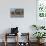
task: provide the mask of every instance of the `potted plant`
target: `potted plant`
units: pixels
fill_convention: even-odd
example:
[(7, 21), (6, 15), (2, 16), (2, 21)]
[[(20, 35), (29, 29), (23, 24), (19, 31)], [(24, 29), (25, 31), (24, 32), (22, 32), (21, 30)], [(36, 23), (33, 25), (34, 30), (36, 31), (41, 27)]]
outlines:
[(33, 34), (37, 39), (38, 43), (42, 43), (39, 41), (43, 38), (46, 38), (43, 36), (46, 36), (45, 34), (46, 34), (45, 32), (36, 32)]
[(45, 26), (41, 26), (40, 29), (45, 29)]
[(41, 29), (45, 29), (45, 26), (41, 26), (33, 25), (31, 26), (37, 30)]
[(39, 29), (38, 26), (33, 24), (32, 27), (36, 29), (37, 31)]

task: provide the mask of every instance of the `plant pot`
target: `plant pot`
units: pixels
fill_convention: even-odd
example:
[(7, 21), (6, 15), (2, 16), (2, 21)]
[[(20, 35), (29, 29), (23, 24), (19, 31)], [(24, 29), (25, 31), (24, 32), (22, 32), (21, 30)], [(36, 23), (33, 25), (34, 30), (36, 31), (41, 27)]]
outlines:
[(37, 43), (40, 43), (40, 39), (37, 39)]
[(36, 41), (40, 44), (43, 43), (45, 39), (39, 39)]
[(40, 39), (40, 43), (44, 43), (44, 40), (46, 39)]

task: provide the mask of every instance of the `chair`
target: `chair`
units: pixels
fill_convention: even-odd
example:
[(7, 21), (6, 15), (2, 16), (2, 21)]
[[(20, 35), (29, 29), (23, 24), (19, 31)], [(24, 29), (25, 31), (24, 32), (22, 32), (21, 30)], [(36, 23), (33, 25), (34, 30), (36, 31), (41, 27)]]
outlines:
[(16, 46), (18, 46), (18, 33), (17, 35), (15, 33), (14, 35), (6, 33), (5, 36), (5, 46), (7, 46), (8, 42), (7, 44), (7, 40), (8, 36), (7, 38), (8, 35), (10, 39), (10, 36), (17, 36), (17, 37), (15, 40), (17, 39), (17, 40), (16, 44), (17, 42)]
[(18, 27), (14, 28), (11, 28), (11, 33), (5, 33), (5, 46), (7, 46), (8, 42), (7, 43), (7, 38), (14, 37), (12, 36), (17, 36), (15, 39), (16, 41), (17, 39), (16, 44), (16, 46), (18, 46), (18, 31)]
[(30, 46), (29, 37), (29, 33), (21, 33), (22, 40), (25, 39), (27, 40), (25, 41), (23, 41), (19, 43), (19, 46)]

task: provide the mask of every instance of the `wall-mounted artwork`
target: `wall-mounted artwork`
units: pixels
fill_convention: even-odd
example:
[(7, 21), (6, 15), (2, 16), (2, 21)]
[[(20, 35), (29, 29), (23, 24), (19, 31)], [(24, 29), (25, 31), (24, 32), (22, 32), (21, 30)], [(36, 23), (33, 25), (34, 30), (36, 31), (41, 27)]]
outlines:
[(10, 12), (11, 17), (24, 17), (24, 9), (20, 8), (12, 8), (11, 7)]

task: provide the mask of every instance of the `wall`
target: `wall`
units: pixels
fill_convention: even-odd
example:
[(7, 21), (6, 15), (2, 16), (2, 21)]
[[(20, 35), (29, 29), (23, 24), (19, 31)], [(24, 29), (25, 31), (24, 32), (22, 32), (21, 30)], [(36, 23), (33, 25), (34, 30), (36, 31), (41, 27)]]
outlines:
[[(2, 34), (6, 32), (10, 32), (10, 30), (7, 30), (12, 27), (17, 27), (15, 26), (19, 27), (19, 32), (30, 32), (30, 36), (32, 36), (32, 32), (33, 32), (30, 26), (33, 24), (36, 24), (36, 0), (0, 0), (0, 34)], [(10, 15), (10, 8), (24, 8), (24, 18), (11, 18)]]

